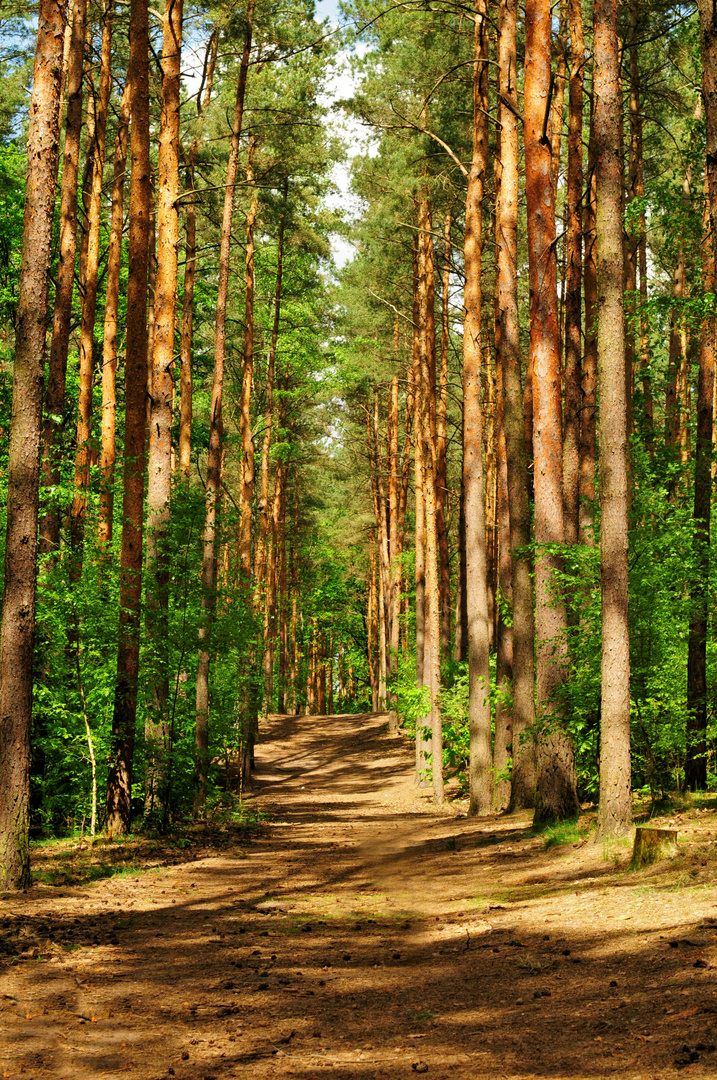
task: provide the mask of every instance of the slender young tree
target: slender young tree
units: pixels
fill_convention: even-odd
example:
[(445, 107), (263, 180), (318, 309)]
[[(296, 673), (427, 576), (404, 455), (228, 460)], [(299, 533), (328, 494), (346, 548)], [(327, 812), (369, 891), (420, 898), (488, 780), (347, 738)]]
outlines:
[[(697, 569), (691, 592), (692, 605), (688, 641), (688, 674), (687, 697), (688, 713), (687, 750), (685, 764), (685, 785), (690, 791), (705, 790), (707, 783), (707, 670), (708, 606), (712, 482), (711, 471), (715, 358), (715, 314), (709, 313), (703, 320), (701, 329), (698, 384), (693, 513), (693, 540)], [(707, 197), (703, 225), (703, 266), (702, 283), (705, 296), (714, 291), (714, 247), (709, 215), (709, 201)]]
[(600, 397), (600, 536), (602, 608), (601, 723), (599, 831), (603, 836), (628, 830), (632, 817), (630, 738), (630, 651), (628, 605), (628, 479), (623, 270), (622, 197), (623, 175), (620, 144), (621, 102), (617, 0), (594, 0), (594, 70), (597, 212), (598, 354)]
[(148, 279), (150, 184), (149, 79), (149, 36), (147, 0), (130, 0), (130, 68), (132, 81), (130, 205), (125, 374), (125, 424), (122, 527), (119, 633), (110, 758), (107, 786), (107, 829), (109, 837), (129, 832), (131, 816), (131, 795), (139, 669), (142, 582), (147, 364), (147, 285)]
[(61, 0), (41, 0), (38, 13), (38, 29), (28, 127), (28, 170), (26, 182), (22, 255), (19, 281), (8, 472), (7, 516), (2, 619), (0, 630), (0, 889), (27, 888), (30, 884), (29, 839), (29, 799), (39, 491), (43, 375), (52, 247), (52, 230), (58, 160), (63, 49), (66, 3)]

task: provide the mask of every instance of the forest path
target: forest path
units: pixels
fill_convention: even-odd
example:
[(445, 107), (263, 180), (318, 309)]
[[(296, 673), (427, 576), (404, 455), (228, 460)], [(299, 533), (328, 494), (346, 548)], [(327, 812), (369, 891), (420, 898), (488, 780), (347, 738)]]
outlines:
[(715, 814), (707, 811), (694, 825), (691, 856), (635, 875), (626, 871), (627, 847), (607, 852), (592, 842), (545, 850), (541, 837), (531, 835), (527, 814), (467, 820), (453, 806), (437, 809), (413, 787), (412, 747), (401, 734), (388, 734), (385, 715), (331, 717), (272, 717), (258, 747), (253, 799), (271, 818), (256, 839), (231, 850), (136, 877), (115, 877), (85, 888), (36, 888), (0, 902), (4, 925), (19, 919), (36, 941), (43, 933), (66, 947), (46, 945), (46, 960), (24, 959), (2, 972), (0, 988), (0, 1076), (29, 1080), (47, 1077), (205, 1080), (282, 1078), (354, 1080), (402, 1080), (420, 1072), (436, 1080), (629, 1077), (633, 1080), (663, 1080), (684, 1067), (692, 1077), (715, 1077), (717, 927), (714, 864)]

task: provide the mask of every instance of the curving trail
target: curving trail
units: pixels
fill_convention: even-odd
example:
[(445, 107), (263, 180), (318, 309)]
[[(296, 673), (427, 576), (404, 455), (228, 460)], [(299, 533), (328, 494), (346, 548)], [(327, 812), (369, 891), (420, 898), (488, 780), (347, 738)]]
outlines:
[[(425, 1071), (430, 1080), (629, 1077), (633, 1080), (663, 1080), (685, 1069), (692, 1078), (717, 1074), (717, 991), (717, 896), (709, 884), (713, 862), (686, 885), (671, 864), (633, 875), (624, 869), (630, 852), (621, 847), (607, 853), (592, 843), (544, 850), (541, 838), (530, 835), (527, 814), (468, 820), (453, 806), (439, 810), (413, 788), (412, 748), (401, 735), (388, 735), (385, 715), (271, 718), (258, 749), (253, 798), (271, 819), (258, 838), (236, 849), (134, 878), (115, 878), (83, 889), (38, 887), (0, 901), (0, 919), (22, 919), (37, 932), (44, 920), (84, 929), (97, 941), (72, 951), (48, 949), (49, 960), (25, 960), (0, 970), (0, 1077), (46, 1077), (211, 1080), (276, 1077), (400, 1080)], [(714, 812), (700, 819), (695, 851), (715, 836)]]

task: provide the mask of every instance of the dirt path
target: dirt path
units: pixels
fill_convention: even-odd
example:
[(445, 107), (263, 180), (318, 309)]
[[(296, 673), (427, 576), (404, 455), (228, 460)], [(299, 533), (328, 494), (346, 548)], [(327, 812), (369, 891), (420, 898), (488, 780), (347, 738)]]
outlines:
[(626, 872), (627, 848), (607, 852), (593, 843), (545, 850), (541, 838), (530, 835), (526, 815), (467, 820), (453, 806), (439, 811), (413, 789), (411, 749), (401, 735), (388, 735), (384, 717), (273, 718), (259, 748), (255, 799), (272, 820), (258, 839), (237, 849), (137, 877), (116, 877), (86, 888), (40, 888), (0, 900), (0, 932), (19, 925), (36, 948), (0, 972), (0, 1078), (74, 1077), (196, 1080), (279, 1077), (400, 1080), (425, 1071), (430, 1078), (599, 1078), (618, 1075), (636, 1080), (662, 1080), (683, 1071), (693, 1077), (717, 1077), (717, 985), (717, 912), (714, 811), (675, 822), (690, 841), (683, 859), (637, 874)]

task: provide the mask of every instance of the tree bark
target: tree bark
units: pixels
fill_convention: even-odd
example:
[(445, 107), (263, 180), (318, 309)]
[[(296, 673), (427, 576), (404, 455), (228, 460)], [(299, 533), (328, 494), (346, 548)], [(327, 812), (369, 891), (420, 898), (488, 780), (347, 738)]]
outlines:
[(86, 237), (86, 253), (84, 263), (80, 347), (78, 416), (77, 427), (74, 490), (70, 519), (70, 536), (72, 555), (70, 574), (72, 581), (80, 581), (82, 570), (87, 495), (90, 479), (90, 472), (93, 396), (94, 336), (97, 302), (103, 177), (104, 173), (107, 115), (112, 82), (111, 75), (113, 0), (107, 0), (104, 13), (101, 55), (101, 72), (94, 119), (94, 137), (91, 142), (91, 177)]
[(196, 198), (194, 193), (196, 160), (198, 154), (200, 133), (212, 93), (220, 33), (216, 29), (209, 38), (205, 60), (204, 93), (197, 100), (198, 121), (187, 158), (186, 180), (191, 195), (186, 203), (185, 236), (185, 258), (180, 345), (180, 399), (178, 468), (185, 480), (189, 480), (191, 464), (191, 429), (193, 413), (192, 351), (193, 347), (194, 299), (197, 260), (196, 241)]
[(536, 777), (535, 746), (531, 732), (534, 721), (534, 631), (533, 588), (530, 563), (526, 551), (530, 541), (531, 520), (522, 392), (517, 282), (519, 187), (519, 143), (516, 44), (517, 0), (502, 0), (500, 7), (499, 57), (501, 145), (501, 169), (497, 216), (497, 296), (499, 331), (499, 357), (503, 386), (503, 410), (507, 460), (513, 617), (512, 635), (513, 659), (512, 756), (513, 760), (511, 806), (517, 809), (534, 805)]
[(557, 290), (557, 267), (555, 251), (555, 193), (546, 179), (550, 173), (550, 142), (544, 135), (551, 77), (551, 17), (549, 0), (528, 0), (526, 7), (526, 53), (524, 127), (527, 211), (531, 226), (528, 232), (530, 292), (530, 347), (533, 401), (533, 445), (534, 461), (536, 566), (537, 706), (541, 727), (538, 754), (536, 821), (558, 820), (578, 813), (574, 751), (570, 737), (561, 724), (559, 696), (566, 678), (565, 647), (566, 614), (562, 597), (556, 594), (555, 578), (562, 565), (549, 546), (564, 544), (560, 372)]
[(255, 0), (248, 0), (245, 21), (244, 41), (238, 80), (226, 181), (220, 245), (219, 274), (216, 306), (214, 362), (206, 486), (206, 506), (203, 542), (201, 618), (199, 637), (196, 700), (196, 727), (195, 732), (196, 768), (195, 813), (201, 813), (205, 806), (209, 760), (209, 682), (210, 646), (215, 578), (216, 503), (220, 479), (221, 451), (223, 430), (222, 409), (226, 346), (226, 314), (229, 282), (231, 234), (245, 93), (251, 48)]
[[(58, 488), (60, 480), (56, 443), (63, 421), (65, 406), (65, 390), (77, 243), (77, 204), (82, 115), (83, 62), (85, 45), (87, 0), (75, 0), (67, 72), (68, 101), (66, 114), (60, 210), (59, 262), (55, 291), (55, 301), (46, 393), (43, 433), (43, 453), (42, 482), (44, 487)], [(60, 508), (53, 497), (40, 522), (40, 552), (48, 555), (57, 551), (60, 531)]]
[[(697, 422), (695, 456), (693, 526), (693, 545), (696, 562), (696, 573), (691, 590), (692, 609), (689, 623), (687, 701), (688, 705), (687, 748), (685, 763), (685, 787), (690, 791), (704, 790), (707, 785), (707, 645), (712, 481), (711, 472), (715, 351), (715, 320), (712, 314), (704, 319), (701, 327), (697, 406)], [(708, 200), (703, 225), (703, 261), (702, 284), (705, 295), (714, 291), (714, 257), (713, 236), (709, 219)]]
[(632, 818), (630, 738), (630, 654), (628, 604), (628, 447), (626, 400), (626, 358), (622, 274), (623, 263), (622, 198), (623, 175), (620, 148), (621, 97), (617, 15), (617, 0), (594, 0), (596, 186), (597, 204), (598, 355), (600, 392), (600, 470), (602, 629), (600, 786), (599, 831), (603, 836), (627, 831)]
[(250, 207), (246, 221), (246, 231), (244, 345), (240, 407), (240, 429), (243, 452), (239, 506), (240, 517), (239, 550), (240, 571), (245, 586), (249, 587), (251, 580), (251, 546), (255, 456), (251, 422), (251, 408), (253, 388), (254, 356), (254, 305), (255, 283), (254, 256), (255, 252), (254, 231), (258, 208), (258, 196), (253, 169), (253, 159), (259, 136), (252, 135), (249, 142), (246, 176), (247, 184), (252, 193)]
[(446, 212), (444, 224), (444, 247), (441, 302), (441, 337), (437, 405), (436, 438), (437, 461), (436, 494), (437, 503), (436, 508), (440, 563), (441, 625), (441, 655), (448, 659), (451, 643), (451, 588), (448, 527), (446, 522), (447, 488), (447, 409), (448, 387), (448, 363), (450, 339), (449, 317), (450, 289), (452, 210), (450, 206)]
[(122, 241), (124, 214), (124, 189), (132, 92), (131, 72), (128, 71), (118, 117), (114, 151), (113, 178), (111, 205), (110, 235), (107, 262), (102, 371), (102, 408), (100, 469), (101, 475), (98, 538), (101, 548), (107, 551), (112, 543), (116, 452), (116, 404), (117, 336)]
[(584, 248), (584, 286), (585, 334), (582, 369), (582, 397), (580, 451), (580, 497), (579, 518), (581, 543), (594, 546), (595, 469), (597, 452), (596, 431), (597, 380), (597, 301), (595, 207), (595, 175), (594, 94), (591, 90), (590, 132), (588, 150), (588, 178), (585, 205)]
[(266, 559), (266, 548), (269, 531), (269, 487), (270, 455), (274, 418), (274, 391), (277, 349), (280, 326), (286, 208), (288, 193), (288, 179), (284, 185), (284, 203), (280, 218), (277, 242), (277, 262), (274, 295), (274, 313), (267, 370), (265, 423), (262, 447), (261, 468), (261, 486), (259, 502), (259, 530), (255, 558), (255, 576), (257, 587), (261, 589), (264, 584), (263, 578)]
[[(509, 510), (508, 477), (504, 416), (504, 395), (501, 363), (500, 322), (498, 317), (497, 326), (498, 361), (496, 367), (497, 533), (497, 558), (498, 572), (496, 644), (496, 682), (495, 733), (493, 753), (493, 809), (504, 810), (511, 804), (511, 779), (498, 779), (509, 769), (513, 741), (512, 722), (512, 711), (509, 704), (513, 671), (513, 653), (512, 628), (505, 619), (505, 609), (512, 599), (511, 579), (512, 575)], [(498, 294), (496, 289), (496, 313), (499, 317)]]
[(482, 225), (482, 206), (488, 160), (488, 14), (485, 0), (475, 0), (475, 16), (473, 83), (473, 143), (471, 167), (467, 183), (464, 253), (465, 269), (463, 355), (463, 479), (466, 537), (466, 597), (468, 637), (470, 759), (469, 772), (469, 814), (487, 814), (491, 807), (491, 715), (489, 695), (489, 623), (487, 589), (486, 522), (483, 463), (483, 424), (481, 395), (481, 313), (482, 291), (481, 257), (483, 244)]
[(63, 43), (66, 3), (61, 0), (41, 0), (38, 13), (38, 31), (29, 114), (23, 241), (17, 305), (11, 430), (9, 446), (6, 538), (0, 652), (0, 890), (27, 888), (31, 885), (29, 851), (29, 803), (38, 520), (43, 375), (49, 291), (55, 187), (58, 164)]
[(581, 0), (569, 0), (570, 56), (571, 61), (569, 91), (567, 198), (565, 333), (566, 343), (564, 381), (565, 388), (564, 403), (563, 478), (565, 520), (565, 540), (567, 544), (579, 543), (580, 420), (581, 410), (581, 367), (582, 335), (581, 331), (582, 237), (581, 206), (583, 195), (582, 127), (583, 123), (583, 74), (585, 59)]
[(178, 277), (179, 213), (180, 92), (183, 0), (167, 0), (163, 18), (162, 93), (158, 157), (157, 248), (157, 274), (155, 286), (153, 352), (152, 357), (147, 507), (147, 633), (154, 669), (150, 682), (151, 700), (145, 723), (145, 741), (148, 758), (145, 797), (148, 808), (166, 799), (166, 763), (169, 750), (169, 598), (170, 562), (168, 549), (172, 471), (173, 368), (175, 333), (175, 308)]
[(120, 597), (119, 635), (106, 809), (108, 836), (129, 832), (131, 816), (131, 794), (140, 650), (141, 587), (145, 450), (147, 359), (147, 284), (148, 278), (150, 185), (149, 132), (149, 38), (147, 0), (132, 0), (130, 11), (130, 66), (132, 81), (130, 214), (125, 376), (125, 427)]

